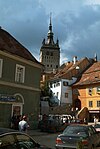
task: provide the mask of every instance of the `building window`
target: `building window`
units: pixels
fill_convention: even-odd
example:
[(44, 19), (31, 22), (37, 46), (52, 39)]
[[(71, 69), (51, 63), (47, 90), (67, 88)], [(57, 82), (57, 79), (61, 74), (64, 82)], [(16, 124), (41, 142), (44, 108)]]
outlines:
[(68, 82), (66, 81), (64, 81), (63, 84), (63, 86), (68, 86)]
[(46, 55), (49, 55), (49, 51), (48, 52), (47, 50)]
[(57, 98), (59, 96), (59, 92), (57, 92), (56, 94)]
[(58, 65), (56, 65), (56, 68), (58, 68)]
[(60, 86), (60, 83), (58, 82), (57, 81), (56, 86)]
[(50, 84), (50, 88), (52, 88), (53, 87), (51, 82)]
[(54, 84), (54, 89), (56, 86), (56, 84)]
[(92, 95), (93, 88), (92, 87), (88, 89), (88, 94), (91, 95)]
[(0, 79), (2, 76), (2, 71), (3, 59), (0, 59)]
[(89, 101), (89, 107), (93, 107), (93, 101)]
[(100, 107), (100, 101), (97, 101), (97, 107)]
[(65, 93), (65, 98), (68, 98), (68, 93)]
[(53, 52), (51, 52), (51, 56), (53, 56)]
[(17, 82), (24, 83), (25, 73), (25, 67), (21, 65), (16, 64), (16, 68), (15, 77), (15, 81)]

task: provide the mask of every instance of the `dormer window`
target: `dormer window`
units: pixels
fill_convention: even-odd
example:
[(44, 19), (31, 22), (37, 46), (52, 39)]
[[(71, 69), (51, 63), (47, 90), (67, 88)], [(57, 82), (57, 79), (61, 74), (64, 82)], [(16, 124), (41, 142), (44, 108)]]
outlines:
[(91, 95), (92, 95), (93, 88), (92, 87), (88, 89), (88, 94)]

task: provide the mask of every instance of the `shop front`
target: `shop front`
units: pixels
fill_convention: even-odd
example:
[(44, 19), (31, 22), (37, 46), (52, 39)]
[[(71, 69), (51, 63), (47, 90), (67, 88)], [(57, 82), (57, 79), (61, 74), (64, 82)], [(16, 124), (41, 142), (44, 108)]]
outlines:
[(14, 116), (19, 117), (17, 116), (22, 115), (23, 107), (24, 102), (23, 101), (22, 96), (18, 94), (13, 95), (1, 94), (0, 95), (0, 127), (11, 127), (11, 125), (12, 117)]
[(100, 121), (100, 110), (89, 110), (89, 120), (90, 122), (94, 122), (94, 117), (99, 120), (97, 121)]

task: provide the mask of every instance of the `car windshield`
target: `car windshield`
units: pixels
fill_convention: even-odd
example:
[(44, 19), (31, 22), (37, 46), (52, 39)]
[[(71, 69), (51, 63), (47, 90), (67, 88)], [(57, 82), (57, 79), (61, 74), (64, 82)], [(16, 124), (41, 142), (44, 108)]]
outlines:
[(100, 124), (97, 124), (93, 126), (96, 128), (100, 128)]
[(74, 134), (77, 135), (75, 134), (80, 135), (87, 136), (88, 134), (88, 133), (87, 129), (83, 127), (77, 126), (73, 127), (75, 126), (68, 126), (63, 132), (63, 134), (74, 135)]

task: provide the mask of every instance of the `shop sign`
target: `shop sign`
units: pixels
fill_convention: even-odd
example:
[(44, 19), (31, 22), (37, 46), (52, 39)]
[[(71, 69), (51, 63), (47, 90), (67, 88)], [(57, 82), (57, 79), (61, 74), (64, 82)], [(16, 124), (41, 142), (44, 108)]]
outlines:
[(11, 95), (0, 95), (0, 101), (5, 102), (12, 102), (16, 100), (15, 96)]
[(89, 111), (89, 113), (100, 113), (100, 111), (98, 110), (94, 110), (96, 111)]

